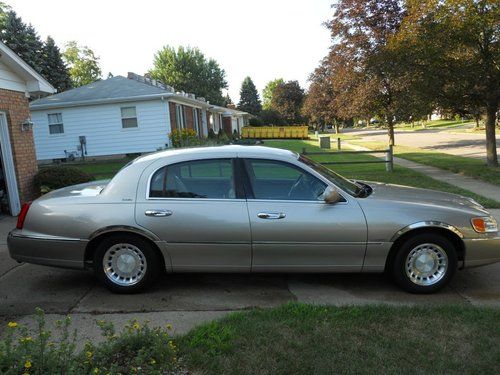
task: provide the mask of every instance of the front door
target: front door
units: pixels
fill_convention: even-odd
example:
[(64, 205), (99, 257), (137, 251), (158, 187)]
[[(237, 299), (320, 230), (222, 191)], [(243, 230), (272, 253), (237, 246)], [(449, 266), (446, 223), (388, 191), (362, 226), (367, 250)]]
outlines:
[(151, 231), (166, 242), (172, 265), (173, 271), (251, 271), (251, 243), (249, 222), (246, 204), (242, 191), (237, 184), (232, 159), (213, 159), (182, 162), (164, 166), (158, 165), (146, 171), (148, 190), (144, 197), (137, 196), (136, 213), (136, 222)]
[(301, 271), (308, 272), (336, 271), (345, 272), (356, 272), (361, 270), (366, 247), (367, 227), (363, 213), (357, 202), (352, 198), (333, 204), (326, 204), (321, 197), (322, 193), (327, 185), (323, 182), (298, 166), (281, 161), (258, 159), (245, 159), (245, 164), (251, 192), (247, 203), (251, 225), (253, 254), (252, 271), (264, 271), (277, 270), (285, 272)]

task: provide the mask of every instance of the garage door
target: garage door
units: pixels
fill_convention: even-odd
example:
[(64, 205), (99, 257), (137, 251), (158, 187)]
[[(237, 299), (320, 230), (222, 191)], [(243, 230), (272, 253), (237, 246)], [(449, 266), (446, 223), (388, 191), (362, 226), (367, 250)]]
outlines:
[(12, 151), (7, 123), (7, 118), (5, 112), (0, 112), (0, 146), (1, 150), (0, 154), (3, 176), (7, 190), (10, 211), (13, 216), (17, 216), (20, 211), (20, 202), (12, 153)]

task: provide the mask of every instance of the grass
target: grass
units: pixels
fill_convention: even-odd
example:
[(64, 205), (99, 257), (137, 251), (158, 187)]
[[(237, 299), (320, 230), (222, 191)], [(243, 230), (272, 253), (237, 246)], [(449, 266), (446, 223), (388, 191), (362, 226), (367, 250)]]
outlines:
[(121, 159), (105, 160), (73, 163), (73, 162), (62, 164), (65, 166), (69, 166), (81, 169), (81, 170), (92, 175), (97, 179), (108, 179), (112, 177), (125, 165), (134, 158), (119, 158)]
[[(500, 208), (500, 202), (495, 201), (441, 181), (436, 180), (420, 173), (400, 166), (394, 166), (394, 171), (391, 173), (386, 172), (385, 165), (381, 164), (366, 164), (338, 165), (330, 166), (330, 168), (348, 178), (370, 181), (375, 181), (405, 185), (444, 191), (467, 196), (473, 198), (486, 207), (491, 208)], [(317, 141), (307, 141), (290, 140), (286, 141), (266, 141), (263, 145), (274, 147), (287, 149), (301, 153), (303, 147), (310, 151), (318, 151)], [(332, 150), (332, 156), (314, 156), (313, 159), (320, 162), (325, 161), (351, 161), (376, 160), (376, 158), (370, 155), (336, 155)]]
[[(403, 146), (395, 146), (394, 151), (396, 156), (402, 158), (423, 164), (428, 165), (478, 179), (500, 186), (500, 168), (496, 167), (488, 167), (483, 160), (479, 159), (459, 156)], [(387, 144), (380, 142), (366, 142), (355, 140), (349, 142), (367, 147), (371, 149), (383, 149), (387, 148)]]
[(464, 120), (463, 122), (460, 120), (433, 120), (424, 122), (420, 121), (416, 121), (412, 127), (412, 123), (400, 123), (395, 126), (395, 129), (400, 130), (416, 131), (434, 129), (445, 130), (449, 129), (460, 128), (464, 126), (475, 126), (475, 122), (470, 120)]
[(424, 308), (380, 306), (346, 307), (326, 307), (292, 303), (273, 309), (234, 313), (218, 321), (210, 322), (196, 328), (179, 340), (179, 351), (185, 365), (195, 373), (214, 374), (304, 374), (353, 373), (416, 374), (423, 373), (499, 374), (500, 370), (500, 310), (474, 307), (428, 307)]

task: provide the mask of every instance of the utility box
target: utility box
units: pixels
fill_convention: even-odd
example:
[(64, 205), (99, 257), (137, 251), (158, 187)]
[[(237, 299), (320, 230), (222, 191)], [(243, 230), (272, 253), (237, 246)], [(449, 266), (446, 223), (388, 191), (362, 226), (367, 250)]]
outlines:
[(331, 141), (330, 136), (322, 136), (324, 137), (319, 137), (320, 148), (325, 149), (330, 149), (331, 147)]

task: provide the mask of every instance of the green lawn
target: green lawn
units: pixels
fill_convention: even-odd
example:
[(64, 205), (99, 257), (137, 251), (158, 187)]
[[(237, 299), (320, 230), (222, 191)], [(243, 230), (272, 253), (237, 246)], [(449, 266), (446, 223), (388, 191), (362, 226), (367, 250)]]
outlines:
[[(412, 148), (404, 146), (394, 146), (395, 156), (409, 160), (443, 169), (475, 178), (500, 186), (500, 168), (488, 167), (484, 160), (447, 154), (446, 153), (436, 152), (416, 148)], [(365, 142), (353, 139), (350, 143), (364, 146), (371, 149), (383, 149), (387, 148), (387, 144), (380, 142)]]
[(470, 120), (459, 121), (453, 120), (435, 120), (431, 121), (427, 121), (423, 122), (417, 120), (412, 127), (412, 123), (400, 123), (396, 124), (395, 129), (400, 130), (417, 131), (427, 129), (434, 129), (445, 130), (457, 128), (460, 128), (464, 126), (475, 126), (475, 122)]
[(125, 165), (134, 158), (123, 158), (119, 159), (96, 161), (83, 162), (71, 163), (73, 162), (62, 164), (64, 166), (68, 166), (77, 168), (83, 170), (83, 171), (92, 175), (97, 179), (108, 179), (112, 177)]
[[(351, 165), (338, 165), (330, 166), (330, 168), (346, 177), (351, 178), (369, 181), (377, 181), (445, 191), (470, 197), (475, 199), (486, 207), (492, 208), (496, 208), (500, 207), (500, 203), (446, 183), (438, 181), (422, 174), (406, 168), (398, 166), (394, 166), (394, 172), (390, 173), (386, 172), (384, 164), (355, 164)], [(274, 147), (288, 149), (301, 153), (303, 146), (309, 151), (318, 151), (317, 141), (310, 141), (289, 140), (285, 141), (266, 141), (263, 145)], [(350, 154), (344, 155), (336, 155), (332, 149), (332, 156), (314, 156), (313, 159), (320, 162), (325, 161), (349, 161), (376, 160), (375, 157), (368, 155), (354, 155)]]
[(423, 374), (427, 373), (500, 374), (500, 309), (455, 306), (418, 308), (381, 306), (343, 307), (314, 306), (292, 303), (273, 309), (234, 313), (221, 320), (208, 323), (198, 327), (179, 340), (180, 355), (184, 364), (195, 373), (214, 374), (365, 374)]

